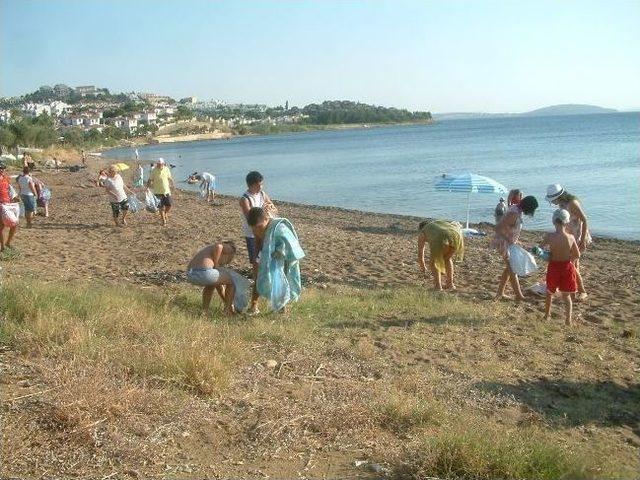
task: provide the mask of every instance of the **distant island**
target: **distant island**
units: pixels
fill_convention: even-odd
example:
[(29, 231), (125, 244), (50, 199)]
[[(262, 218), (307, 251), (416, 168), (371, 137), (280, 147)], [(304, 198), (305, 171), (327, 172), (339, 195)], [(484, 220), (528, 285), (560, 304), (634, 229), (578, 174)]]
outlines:
[(616, 113), (618, 110), (591, 105), (581, 104), (563, 104), (559, 105), (555, 105), (541, 108), (528, 112), (520, 114), (526, 116), (543, 116), (566, 115), (600, 114), (607, 113)]
[(561, 104), (541, 108), (526, 112), (518, 113), (495, 113), (473, 112), (455, 112), (449, 113), (433, 114), (434, 120), (472, 119), (485, 118), (519, 117), (524, 116), (552, 116), (575, 115), (594, 114), (615, 113), (619, 110), (584, 104)]

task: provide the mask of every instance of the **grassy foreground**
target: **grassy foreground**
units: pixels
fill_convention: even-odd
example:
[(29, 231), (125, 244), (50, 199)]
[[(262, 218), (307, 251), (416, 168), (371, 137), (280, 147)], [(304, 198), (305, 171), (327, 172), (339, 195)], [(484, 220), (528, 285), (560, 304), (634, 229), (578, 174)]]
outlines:
[[(177, 286), (167, 292), (131, 287), (55, 284), (29, 280), (6, 280), (0, 295), (0, 342), (39, 379), (36, 394), (7, 403), (3, 409), (4, 423), (1, 475), (36, 474), (83, 475), (116, 472), (123, 478), (163, 473), (179, 477), (200, 473), (256, 476), (243, 470), (245, 463), (265, 462), (263, 469), (286, 461), (278, 456), (283, 448), (322, 456), (337, 451), (347, 464), (364, 456), (393, 478), (442, 478), (567, 479), (633, 477), (633, 450), (618, 446), (614, 433), (599, 430), (586, 444), (576, 436), (582, 422), (567, 423), (480, 385), (498, 381), (514, 359), (501, 361), (494, 344), (482, 346), (479, 334), (509, 336), (502, 327), (510, 317), (504, 306), (473, 304), (448, 296), (426, 294), (417, 288), (388, 291), (309, 290), (288, 316), (269, 315), (223, 319), (216, 308), (209, 317), (200, 316), (198, 291)], [(528, 327), (531, 345), (544, 338), (549, 343), (537, 353), (532, 345), (530, 357), (553, 355), (554, 339), (563, 331)]]

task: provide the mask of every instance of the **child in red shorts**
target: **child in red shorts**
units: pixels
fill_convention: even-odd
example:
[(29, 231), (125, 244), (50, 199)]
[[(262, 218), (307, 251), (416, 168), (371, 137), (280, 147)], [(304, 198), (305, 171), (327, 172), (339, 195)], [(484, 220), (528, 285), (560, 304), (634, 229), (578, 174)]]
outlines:
[(559, 290), (565, 303), (565, 325), (572, 325), (572, 296), (577, 290), (577, 278), (575, 266), (573, 262), (580, 258), (580, 252), (574, 236), (565, 231), (565, 226), (569, 223), (570, 215), (566, 209), (558, 209), (553, 214), (552, 220), (556, 231), (545, 235), (543, 245), (549, 246), (550, 256), (546, 278), (547, 291), (545, 309), (545, 319), (549, 319), (553, 295)]

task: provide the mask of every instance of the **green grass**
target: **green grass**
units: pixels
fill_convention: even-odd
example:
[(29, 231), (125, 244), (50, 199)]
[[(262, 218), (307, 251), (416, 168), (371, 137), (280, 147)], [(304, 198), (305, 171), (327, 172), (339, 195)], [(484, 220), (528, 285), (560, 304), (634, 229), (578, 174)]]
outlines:
[[(373, 364), (384, 367), (385, 360), (371, 338), (385, 339), (386, 330), (399, 328), (389, 347), (419, 347), (419, 342), (444, 332), (456, 335), (502, 320), (505, 306), (492, 304), (473, 304), (450, 295), (426, 294), (423, 289), (319, 291), (309, 289), (287, 315), (269, 314), (253, 317), (222, 318), (219, 305), (207, 316), (199, 315), (199, 291), (178, 286), (169, 293), (136, 288), (101, 285), (44, 283), (37, 280), (7, 279), (0, 292), (0, 341), (29, 357), (46, 357), (84, 372), (95, 371), (136, 382), (141, 391), (147, 385), (208, 397), (231, 389), (232, 382), (242, 367), (265, 360), (264, 354), (280, 358), (290, 351), (302, 351), (317, 364), (335, 365)], [(379, 452), (379, 459), (389, 463), (396, 478), (426, 478), (589, 479), (594, 469), (584, 456), (561, 444), (562, 436), (542, 427), (501, 424), (497, 419), (440, 394), (424, 370), (395, 370), (388, 370), (386, 383), (377, 383), (376, 392), (362, 398), (351, 410), (370, 420), (378, 435), (396, 438), (396, 448)], [(82, 391), (90, 392), (91, 386), (88, 382)]]
[(561, 479), (587, 479), (595, 476), (586, 469), (587, 461), (579, 455), (564, 448), (559, 443), (532, 429), (517, 431), (485, 424), (478, 425), (458, 420), (458, 424), (433, 437), (425, 436), (418, 443), (407, 449), (402, 460), (393, 471), (395, 478), (407, 478), (420, 479), (434, 477), (450, 479), (536, 479), (542, 480)]

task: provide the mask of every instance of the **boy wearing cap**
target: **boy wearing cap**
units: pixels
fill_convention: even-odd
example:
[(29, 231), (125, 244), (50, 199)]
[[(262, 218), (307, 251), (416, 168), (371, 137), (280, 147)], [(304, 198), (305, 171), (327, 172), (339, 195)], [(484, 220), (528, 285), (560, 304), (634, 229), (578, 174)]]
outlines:
[(147, 185), (159, 201), (159, 210), (163, 226), (166, 226), (168, 214), (172, 206), (171, 191), (175, 186), (170, 169), (167, 167), (164, 159), (159, 158), (154, 167), (151, 171)]
[(555, 228), (555, 232), (546, 234), (542, 243), (543, 246), (549, 246), (550, 256), (546, 278), (547, 291), (545, 309), (545, 319), (549, 319), (553, 295), (559, 290), (565, 303), (565, 325), (572, 326), (572, 300), (571, 295), (577, 291), (577, 277), (574, 263), (581, 255), (575, 237), (571, 234), (566, 232), (566, 227), (570, 220), (570, 213), (564, 209), (557, 209), (553, 214), (552, 220)]

